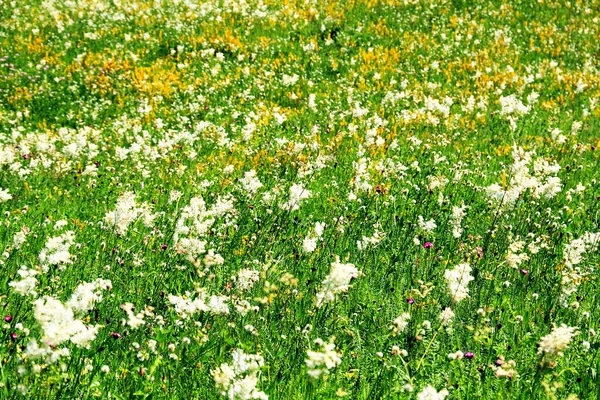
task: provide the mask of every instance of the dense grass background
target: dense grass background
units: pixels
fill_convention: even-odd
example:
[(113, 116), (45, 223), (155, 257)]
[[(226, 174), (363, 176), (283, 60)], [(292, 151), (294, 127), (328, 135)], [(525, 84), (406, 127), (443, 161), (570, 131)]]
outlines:
[[(554, 2), (368, 1), (137, 1), (5, 2), (0, 2), (0, 190), (8, 190), (11, 198), (1, 202), (0, 304), (4, 321), (0, 343), (0, 398), (132, 398), (207, 399), (221, 396), (211, 372), (231, 361), (234, 349), (264, 357), (256, 387), (272, 399), (337, 398), (416, 398), (429, 384), (453, 398), (594, 398), (599, 397), (597, 240), (584, 244), (580, 263), (569, 265), (568, 250), (577, 239), (600, 231), (599, 150), (599, 5), (597, 1)], [(79, 283), (110, 279), (113, 289), (102, 291), (102, 299), (75, 316), (88, 326), (100, 326), (88, 348), (71, 342), (43, 343), (44, 332), (33, 303), (47, 295), (66, 303)], [(177, 223), (194, 197), (205, 199), (208, 210), (221, 199), (231, 198), (234, 210), (217, 217), (201, 240), (225, 261), (206, 267), (203, 253), (192, 260), (178, 248)], [(315, 299), (337, 256), (362, 272), (334, 302), (317, 307)], [(225, 297), (230, 313), (199, 312), (182, 319), (168, 295), (196, 298), (202, 292)], [(319, 350), (314, 339), (333, 339), (342, 362), (318, 380), (307, 374), (307, 350)], [(561, 357), (538, 354), (540, 340), (562, 324), (579, 329)], [(468, 298), (455, 303), (443, 273), (466, 261), (473, 269)], [(39, 256), (50, 240), (68, 231), (75, 233), (65, 263), (44, 265)], [(117, 215), (135, 215), (120, 234), (110, 222), (118, 202), (128, 192), (135, 193), (135, 205)], [(35, 294), (20, 295), (10, 283), (20, 281), (21, 266), (38, 272)], [(560, 191), (551, 197), (523, 181), (523, 172), (544, 184), (550, 175), (560, 178)], [(234, 279), (243, 268), (259, 271), (259, 281), (243, 292)], [(303, 251), (303, 240), (313, 234), (316, 221), (327, 224), (314, 252)], [(293, 210), (285, 206), (294, 183), (312, 193)], [(33, 339), (51, 354), (67, 347), (70, 356), (34, 357), (27, 349)], [(521, 241), (528, 258), (512, 269), (507, 261), (513, 245)], [(147, 311), (142, 326), (131, 327), (123, 304)], [(466, 206), (460, 236), (453, 235), (453, 207)], [(488, 193), (492, 184), (518, 192), (513, 201)], [(262, 184), (253, 194), (241, 180), (252, 169)], [(392, 321), (405, 312), (411, 317), (403, 332), (394, 332)], [(145, 204), (155, 219), (147, 224), (132, 210)], [(537, 173), (534, 162), (560, 165), (557, 173)], [(452, 323), (443, 327), (438, 316), (448, 306), (456, 313)], [(498, 365), (514, 360), (511, 377), (498, 376)], [(242, 316), (234, 307), (244, 299), (257, 309)], [(568, 273), (578, 272), (575, 291), (566, 295)], [(530, 152), (531, 162), (516, 167), (519, 153)], [(418, 223), (433, 219), (437, 227), (428, 233)], [(455, 352), (472, 353), (472, 358), (449, 359)], [(526, 111), (511, 111), (509, 96)], [(357, 246), (378, 231), (373, 245)], [(27, 233), (20, 247), (14, 241), (19, 232)], [(407, 352), (404, 356), (393, 353), (393, 345)]]

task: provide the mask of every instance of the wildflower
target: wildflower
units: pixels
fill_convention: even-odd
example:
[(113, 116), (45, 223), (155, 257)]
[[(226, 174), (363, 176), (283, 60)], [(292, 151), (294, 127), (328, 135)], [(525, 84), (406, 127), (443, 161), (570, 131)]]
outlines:
[(308, 370), (308, 374), (313, 378), (318, 378), (329, 373), (330, 369), (334, 368), (341, 364), (341, 354), (335, 351), (334, 337), (332, 337), (328, 343), (324, 343), (321, 339), (317, 339), (313, 342), (318, 346), (321, 347), (321, 351), (314, 351), (308, 350), (307, 353), (308, 359), (305, 360)]
[(4, 189), (0, 188), (0, 203), (10, 200), (13, 198), (8, 189)]
[(567, 348), (574, 336), (578, 335), (577, 327), (569, 327), (562, 323), (559, 327), (555, 327), (551, 333), (541, 338), (540, 342), (538, 344), (538, 355), (541, 354), (548, 358), (559, 357), (563, 357), (563, 351)]
[(393, 321), (393, 325), (394, 325), (392, 328), (395, 333), (402, 333), (408, 324), (411, 317), (409, 313), (403, 313), (397, 318)]
[(338, 293), (347, 292), (350, 286), (349, 284), (352, 279), (358, 277), (360, 273), (353, 263), (344, 264), (340, 263), (339, 257), (336, 257), (336, 261), (331, 264), (331, 270), (329, 274), (322, 283), (322, 288), (317, 294), (316, 306), (320, 307), (325, 303), (334, 301)]
[(267, 400), (268, 396), (257, 388), (259, 381), (258, 373), (264, 365), (264, 358), (259, 354), (247, 354), (239, 349), (235, 349), (232, 354), (232, 364), (228, 364), (224, 363), (219, 367), (211, 371), (215, 384), (220, 391), (222, 395), (226, 396), (231, 400), (245, 400), (254, 399)]
[(289, 190), (289, 200), (285, 203), (281, 205), (281, 208), (292, 211), (298, 210), (302, 201), (311, 197), (312, 193), (299, 184), (293, 184)]
[(441, 312), (441, 313), (439, 317), (442, 324), (443, 325), (445, 326), (450, 325), (455, 315), (451, 308), (447, 307)]
[(422, 216), (418, 216), (418, 225), (419, 229), (427, 233), (430, 233), (437, 228), (437, 224), (436, 224), (434, 219), (431, 219), (427, 221), (426, 222)]
[(448, 285), (449, 291), (452, 297), (452, 302), (455, 303), (469, 297), (468, 283), (475, 279), (470, 274), (471, 270), (472, 270), (468, 263), (463, 263), (456, 266), (451, 270), (446, 270), (444, 277)]
[(431, 242), (426, 242), (423, 244), (423, 248), (426, 249), (433, 248), (434, 246), (435, 245)]
[(417, 394), (417, 400), (444, 400), (449, 394), (448, 390), (444, 389), (438, 392), (432, 385), (427, 385), (421, 392)]

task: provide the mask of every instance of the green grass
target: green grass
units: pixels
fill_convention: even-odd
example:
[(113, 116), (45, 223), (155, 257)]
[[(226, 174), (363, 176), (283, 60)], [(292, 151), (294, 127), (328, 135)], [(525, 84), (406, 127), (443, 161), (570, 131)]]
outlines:
[[(598, 251), (600, 226), (600, 122), (599, 6), (598, 2), (483, 2), (341, 1), (333, 2), (267, 1), (162, 2), (0, 2), (0, 200), (0, 292), (3, 322), (0, 340), (0, 399), (195, 399), (268, 397), (272, 399), (427, 399), (428, 384), (452, 399), (493, 398), (596, 398), (600, 395)], [(337, 258), (360, 271), (330, 301), (318, 307), (317, 299)], [(256, 379), (255, 393), (221, 395), (217, 370), (226, 371), (225, 363), (238, 369), (237, 379)], [(444, 273), (464, 262), (472, 268), (467, 298), (456, 301)], [(327, 372), (315, 380), (307, 367), (308, 352), (323, 350), (316, 339), (333, 343)], [(112, 287), (79, 309), (71, 296), (78, 285), (108, 279)], [(75, 239), (54, 262), (44, 263), (40, 255), (68, 230)], [(264, 359), (259, 368), (246, 371), (232, 360), (240, 351)], [(555, 337), (544, 355), (540, 343), (563, 324), (576, 328), (577, 335)], [(206, 304), (192, 303), (187, 316), (177, 312), (174, 295), (191, 301), (206, 296)], [(502, 107), (501, 98), (514, 95), (526, 110), (520, 115)], [(115, 208), (132, 191), (134, 200), (116, 214), (130, 220), (115, 228)], [(311, 196), (290, 203), (290, 188), (299, 183)], [(257, 281), (245, 291), (239, 281), (248, 270), (256, 270)], [(253, 169), (261, 184), (248, 191), (241, 179)], [(63, 303), (45, 320), (41, 312), (50, 297)], [(404, 313), (411, 315), (405, 328), (393, 330), (395, 320)], [(439, 317), (447, 307), (455, 313), (452, 321), (444, 326)], [(207, 209), (191, 213), (189, 206), (200, 196)], [(231, 209), (219, 213), (211, 208), (229, 198)], [(18, 271), (28, 271), (36, 281), (26, 287)], [(453, 207), (467, 206), (460, 223), (453, 216)], [(315, 251), (304, 251), (303, 241), (316, 238)], [(186, 244), (185, 238), (204, 242), (203, 250)], [(424, 229), (419, 219), (435, 221), (435, 230)], [(230, 312), (222, 314), (210, 300), (226, 304)], [(326, 225), (320, 237), (314, 232), (317, 221)], [(204, 261), (207, 254), (221, 256), (222, 262)], [(98, 329), (87, 341), (79, 338), (90, 329)], [(543, 186), (556, 178), (558, 190)], [(138, 327), (127, 312), (144, 320)], [(283, 75), (299, 79), (287, 86)], [(531, 158), (520, 165), (518, 153)]]

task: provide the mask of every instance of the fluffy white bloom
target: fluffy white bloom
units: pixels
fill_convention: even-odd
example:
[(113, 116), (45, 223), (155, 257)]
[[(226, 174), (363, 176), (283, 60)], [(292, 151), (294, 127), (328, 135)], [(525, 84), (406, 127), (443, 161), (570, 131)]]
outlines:
[(305, 253), (310, 253), (314, 251), (317, 247), (318, 241), (321, 237), (326, 226), (326, 223), (316, 222), (313, 231), (308, 233), (306, 237), (304, 238), (302, 246)]
[(514, 146), (512, 155), (513, 157), (513, 163), (507, 175), (511, 177), (506, 190), (497, 184), (492, 184), (485, 189), (490, 198), (497, 201), (501, 201), (506, 206), (513, 204), (525, 191), (530, 190), (534, 198), (552, 198), (563, 189), (560, 179), (554, 175), (559, 172), (560, 167), (557, 163), (549, 164), (546, 160), (539, 158), (533, 162), (533, 171), (530, 170), (533, 152), (526, 152), (522, 148)]
[(453, 303), (458, 302), (468, 297), (469, 297), (468, 283), (475, 279), (470, 274), (472, 270), (468, 263), (457, 264), (452, 270), (446, 270), (444, 275)]
[(289, 200), (281, 205), (281, 208), (292, 211), (298, 210), (302, 201), (311, 197), (312, 193), (303, 186), (299, 184), (293, 184), (289, 190)]
[(600, 244), (600, 233), (594, 233), (586, 232), (581, 237), (572, 240), (564, 246), (563, 255), (565, 264), (565, 268), (561, 271), (562, 277), (561, 284), (562, 288), (562, 292), (560, 300), (562, 305), (566, 307), (568, 303), (569, 296), (576, 292), (577, 288), (589, 272), (582, 270), (576, 265), (580, 264), (585, 253), (596, 250)]
[(508, 266), (515, 269), (519, 267), (523, 261), (529, 260), (529, 256), (525, 252), (521, 252), (525, 246), (525, 242), (516, 240), (512, 242), (509, 246), (507, 255), (506, 259)]
[(151, 213), (151, 206), (145, 202), (138, 206), (136, 200), (136, 195), (132, 192), (124, 192), (118, 199), (114, 211), (107, 213), (104, 218), (104, 222), (115, 230), (119, 235), (123, 235), (127, 232), (129, 225), (139, 218), (142, 218), (146, 227), (151, 227), (153, 222), (157, 215)]
[(267, 400), (268, 396), (256, 387), (259, 381), (258, 372), (264, 365), (264, 358), (258, 354), (253, 355), (249, 354), (245, 354), (242, 350), (237, 349), (232, 352), (233, 359), (231, 364), (224, 363), (219, 367), (211, 371), (216, 387), (220, 390), (222, 395), (227, 397), (231, 400), (247, 400), (252, 399)]
[(43, 333), (41, 340), (44, 343), (52, 346), (56, 346), (68, 340), (79, 346), (87, 347), (91, 341), (95, 339), (99, 326), (86, 326), (82, 320), (75, 318), (73, 309), (54, 298), (46, 295), (45, 297), (34, 301), (34, 315), (37, 321), (41, 326)]
[(25, 243), (26, 239), (27, 236), (30, 232), (29, 228), (25, 227), (23, 227), (20, 231), (15, 234), (13, 240), (13, 245), (15, 249), (19, 249), (22, 244)]
[(549, 357), (555, 357), (553, 356), (563, 357), (563, 350), (567, 348), (574, 336), (578, 335), (577, 327), (569, 327), (562, 323), (559, 327), (555, 327), (551, 333), (541, 338), (540, 342), (538, 344), (538, 354), (542, 354)]
[(462, 235), (463, 230), (461, 226), (462, 220), (466, 214), (465, 212), (466, 207), (463, 203), (461, 206), (452, 206), (452, 214), (450, 220), (450, 224), (453, 229), (452, 231), (453, 237), (458, 238)]
[(243, 269), (238, 272), (237, 277), (235, 277), (236, 287), (243, 291), (249, 290), (253, 287), (255, 283), (259, 281), (259, 277), (260, 275), (259, 271), (250, 269)]
[(310, 253), (314, 251), (316, 249), (317, 245), (317, 238), (308, 236), (304, 238), (302, 246), (304, 252), (306, 253)]
[(105, 280), (100, 278), (90, 283), (83, 283), (77, 286), (74, 291), (70, 300), (65, 304), (76, 312), (80, 312), (87, 311), (93, 308), (94, 304), (98, 303), (103, 299), (101, 290), (108, 290), (112, 289), (112, 284), (110, 280)]
[(35, 277), (39, 272), (33, 269), (29, 269), (23, 265), (17, 272), (21, 279), (18, 281), (11, 281), (8, 285), (14, 288), (15, 292), (23, 296), (30, 295), (36, 296), (35, 288), (38, 282)]
[(256, 176), (256, 170), (250, 170), (250, 171), (245, 172), (244, 178), (239, 179), (243, 189), (247, 192), (247, 194), (251, 196), (255, 194), (263, 185), (260, 181)]
[(452, 321), (455, 315), (451, 308), (447, 307), (441, 312), (441, 313), (439, 317), (442, 324), (442, 325), (446, 326), (450, 324)]
[(65, 265), (71, 263), (69, 249), (74, 244), (75, 235), (73, 231), (68, 231), (59, 236), (48, 239), (44, 248), (39, 254), (39, 258), (43, 272), (48, 272), (50, 265), (59, 265), (60, 269), (64, 269)]
[(341, 364), (341, 353), (336, 352), (334, 341), (335, 338), (331, 338), (329, 343), (324, 343), (321, 339), (317, 339), (313, 342), (318, 346), (321, 347), (321, 351), (314, 351), (308, 350), (307, 353), (308, 358), (305, 360), (308, 370), (308, 374), (313, 378), (318, 378), (329, 373), (329, 370), (334, 368)]
[(321, 307), (325, 303), (335, 301), (337, 293), (346, 292), (349, 288), (351, 279), (358, 277), (360, 273), (353, 263), (343, 264), (339, 262), (339, 257), (337, 257), (335, 262), (331, 263), (331, 270), (329, 274), (322, 283), (322, 288), (317, 294), (317, 299), (316, 303), (317, 307)]
[(419, 229), (427, 233), (431, 232), (437, 228), (437, 226), (434, 219), (431, 219), (427, 221), (426, 222), (422, 216), (418, 216), (418, 223)]
[(450, 394), (445, 388), (438, 392), (432, 385), (427, 385), (421, 392), (417, 394), (417, 400), (443, 400)]
[(10, 194), (8, 189), (4, 189), (0, 188), (0, 203), (7, 201), (12, 199), (12, 195)]
[(177, 252), (183, 254), (187, 255), (188, 260), (195, 261), (198, 257), (206, 252), (207, 241), (203, 239), (209, 234), (211, 228), (219, 217), (230, 217), (231, 219), (225, 223), (232, 223), (235, 210), (232, 197), (219, 197), (215, 203), (211, 208), (207, 208), (206, 204), (203, 198), (199, 197), (195, 197), (190, 200), (189, 204), (182, 209), (181, 215), (176, 224), (173, 238)]
[(217, 314), (229, 314), (229, 309), (227, 302), (229, 301), (229, 297), (225, 296), (219, 296), (215, 295), (208, 297), (205, 290), (200, 290), (197, 297), (195, 299), (191, 299), (191, 294), (187, 292), (185, 297), (172, 295), (168, 295), (168, 300), (174, 307), (179, 316), (185, 319), (189, 318), (190, 316), (199, 312), (211, 312)]
[(394, 332), (399, 333), (403, 332), (408, 325), (411, 318), (410, 314), (405, 312), (395, 319), (394, 319), (392, 328)]

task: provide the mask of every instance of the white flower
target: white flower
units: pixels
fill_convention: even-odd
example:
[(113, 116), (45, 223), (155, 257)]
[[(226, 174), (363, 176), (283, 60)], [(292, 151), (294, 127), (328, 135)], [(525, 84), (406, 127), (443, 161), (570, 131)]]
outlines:
[(442, 389), (442, 390), (438, 392), (432, 385), (428, 385), (418, 394), (417, 395), (417, 399), (420, 400), (444, 400), (449, 394), (449, 393), (446, 389)]
[(406, 327), (407, 326), (408, 326), (409, 321), (411, 318), (410, 314), (405, 312), (398, 317), (393, 321), (393, 325), (395, 325), (391, 328), (395, 331), (393, 332), (399, 333), (403, 332)]
[(18, 281), (11, 281), (8, 285), (14, 288), (15, 292), (23, 296), (31, 295), (36, 296), (35, 288), (38, 282), (35, 277), (39, 272), (33, 269), (29, 269), (23, 265), (17, 272), (22, 279)]
[(303, 240), (303, 244), (302, 247), (304, 252), (306, 253), (310, 253), (314, 251), (317, 247), (317, 238), (308, 236)]
[(451, 270), (446, 270), (444, 276), (447, 283), (450, 294), (451, 294), (453, 303), (458, 302), (468, 297), (469, 297), (468, 283), (475, 279), (470, 274), (472, 270), (468, 263), (463, 263), (456, 266)]
[(13, 198), (8, 189), (4, 189), (0, 188), (0, 203), (10, 200)]
[(451, 308), (447, 307), (441, 312), (441, 313), (439, 317), (441, 322), (443, 323), (441, 324), (445, 326), (449, 325), (452, 321), (455, 315)]
[(245, 172), (245, 176), (239, 180), (242, 186), (243, 190), (245, 190), (249, 196), (253, 196), (263, 185), (260, 181), (256, 176), (256, 170), (252, 170)]
[(289, 190), (289, 200), (281, 205), (281, 208), (292, 211), (298, 210), (302, 201), (311, 197), (312, 193), (299, 184), (293, 184)]
[(562, 323), (559, 327), (555, 327), (551, 333), (541, 338), (540, 342), (538, 344), (538, 354), (542, 354), (551, 357), (555, 356), (562, 357), (563, 355), (563, 350), (567, 348), (573, 337), (579, 334), (576, 327), (569, 327)]
[(61, 269), (64, 269), (64, 265), (71, 263), (71, 255), (69, 252), (69, 248), (74, 244), (75, 235), (73, 231), (68, 231), (59, 236), (48, 239), (44, 249), (40, 252), (39, 257), (43, 272), (48, 272), (50, 265), (59, 265)]
[(358, 277), (360, 273), (354, 264), (343, 264), (339, 262), (339, 257), (337, 257), (335, 262), (331, 263), (331, 270), (329, 274), (322, 283), (322, 288), (317, 294), (317, 301), (316, 303), (317, 307), (321, 307), (325, 303), (335, 301), (337, 293), (346, 292), (349, 288), (351, 279)]
[(127, 232), (129, 225), (139, 218), (142, 219), (146, 227), (151, 227), (153, 222), (157, 215), (151, 213), (151, 207), (148, 203), (144, 202), (139, 205), (136, 202), (136, 195), (132, 192), (124, 192), (117, 200), (114, 211), (107, 213), (104, 218), (104, 222), (109, 226), (115, 229), (115, 232), (120, 235), (123, 235)]
[(246, 354), (240, 349), (235, 349), (232, 354), (232, 364), (228, 364), (224, 363), (219, 367), (211, 371), (215, 384), (220, 391), (222, 395), (226, 396), (231, 400), (239, 400), (254, 399), (267, 400), (268, 396), (263, 392), (257, 389), (257, 385), (259, 380), (258, 375), (259, 370), (264, 366), (264, 358), (258, 354), (254, 355)]
[(422, 216), (418, 216), (418, 223), (419, 229), (427, 233), (430, 233), (437, 228), (437, 226), (434, 219), (431, 219), (427, 221), (426, 222)]
[(334, 338), (331, 338), (329, 343), (324, 343), (321, 339), (317, 339), (314, 341), (316, 345), (321, 347), (321, 351), (314, 351), (308, 350), (307, 353), (308, 359), (305, 360), (308, 370), (308, 374), (313, 378), (318, 378), (329, 373), (329, 370), (336, 367), (341, 364), (341, 354), (335, 351)]

